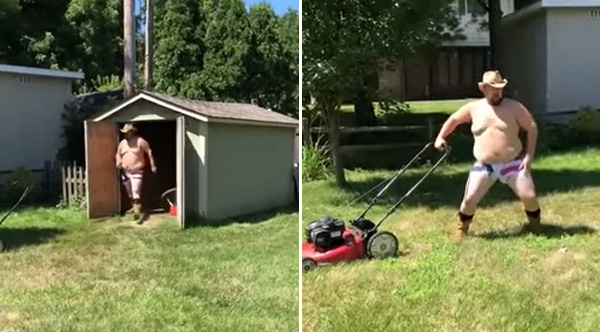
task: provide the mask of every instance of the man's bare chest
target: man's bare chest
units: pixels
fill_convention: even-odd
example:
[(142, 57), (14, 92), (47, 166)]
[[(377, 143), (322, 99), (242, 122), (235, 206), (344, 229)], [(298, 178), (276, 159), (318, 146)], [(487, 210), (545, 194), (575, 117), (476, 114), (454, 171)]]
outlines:
[(472, 122), (471, 129), (472, 133), (476, 136), (480, 135), (487, 131), (493, 130), (497, 130), (505, 132), (511, 132), (518, 131), (518, 124), (515, 112), (511, 108), (498, 106), (497, 107), (487, 106), (483, 106), (474, 110), (471, 116)]

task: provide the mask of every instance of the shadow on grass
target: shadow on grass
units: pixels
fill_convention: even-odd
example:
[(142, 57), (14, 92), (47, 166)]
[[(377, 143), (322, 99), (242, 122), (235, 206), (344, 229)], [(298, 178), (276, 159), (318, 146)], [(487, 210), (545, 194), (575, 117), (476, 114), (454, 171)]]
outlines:
[(0, 230), (0, 239), (3, 243), (6, 251), (11, 251), (23, 247), (42, 244), (50, 241), (60, 235), (66, 232), (65, 230), (56, 228), (39, 228), (35, 227), (21, 228), (6, 228), (2, 227)]
[[(542, 236), (548, 238), (558, 238), (566, 236), (570, 236), (592, 234), (596, 232), (595, 228), (586, 225), (568, 226), (567, 227), (553, 224), (543, 224), (540, 232), (537, 236)], [(516, 238), (532, 234), (527, 228), (522, 225), (512, 227), (502, 230), (490, 231), (475, 235), (478, 237), (490, 240)]]
[[(458, 207), (464, 193), (464, 189), (468, 176), (468, 169), (463, 172), (445, 175), (434, 172), (403, 202), (402, 206), (424, 206), (432, 208), (437, 208), (443, 206), (449, 206)], [(541, 169), (532, 172), (538, 196), (542, 196), (590, 187), (600, 186), (600, 171), (570, 170), (551, 170)], [(402, 175), (381, 197), (378, 204), (392, 204), (402, 197), (426, 172), (422, 171)], [(505, 202), (512, 202), (518, 200), (510, 188), (498, 180), (482, 200), (480, 206), (491, 206)], [(371, 189), (384, 180), (381, 176), (360, 181), (352, 181), (346, 191), (357, 197)], [(376, 195), (377, 190), (362, 198), (359, 202), (366, 204)]]
[(256, 224), (264, 222), (275, 217), (279, 215), (284, 215), (296, 213), (298, 212), (298, 206), (288, 206), (286, 207), (278, 208), (250, 214), (234, 217), (223, 220), (208, 220), (194, 221), (189, 225), (192, 227), (218, 227), (225, 226), (233, 224)]

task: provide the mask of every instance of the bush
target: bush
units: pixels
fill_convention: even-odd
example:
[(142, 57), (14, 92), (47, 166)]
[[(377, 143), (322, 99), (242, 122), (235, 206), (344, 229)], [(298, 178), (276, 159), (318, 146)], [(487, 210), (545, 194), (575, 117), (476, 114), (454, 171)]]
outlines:
[(380, 110), (379, 110), (376, 115), (386, 117), (384, 116), (404, 114), (410, 112), (410, 105), (404, 102), (397, 100), (389, 98), (383, 98), (378, 101)]
[(96, 93), (80, 96), (71, 100), (64, 105), (64, 110), (62, 117), (63, 132), (61, 137), (64, 139), (64, 145), (60, 150), (58, 156), (59, 160), (75, 161), (81, 165), (85, 165), (85, 140), (84, 121), (94, 115), (115, 105), (123, 99), (123, 90), (114, 90), (109, 92)]
[(320, 144), (320, 138), (315, 142), (313, 142), (303, 145), (302, 150), (302, 180), (307, 182), (324, 179), (328, 178), (331, 174), (331, 167), (330, 169), (331, 162), (329, 156), (329, 151), (328, 144)]
[(571, 142), (577, 144), (596, 144), (600, 142), (600, 113), (594, 108), (587, 106), (581, 108), (574, 117), (569, 121), (568, 132)]
[(23, 167), (21, 167), (14, 170), (5, 181), (2, 187), (1, 194), (2, 202), (7, 205), (11, 205), (17, 202), (27, 187), (30, 187), (30, 191), (27, 197), (22, 202), (30, 202), (37, 201), (42, 197), (43, 193), (39, 183), (33, 174)]

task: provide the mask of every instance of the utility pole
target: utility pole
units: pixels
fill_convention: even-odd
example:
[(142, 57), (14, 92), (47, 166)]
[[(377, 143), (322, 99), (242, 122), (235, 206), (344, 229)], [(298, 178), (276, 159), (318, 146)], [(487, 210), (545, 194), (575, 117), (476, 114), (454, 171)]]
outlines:
[(153, 65), (153, 28), (154, 24), (153, 13), (153, 0), (146, 0), (146, 20), (145, 43), (145, 54), (144, 75), (145, 89), (149, 91), (152, 87)]
[(124, 43), (124, 75), (123, 79), (124, 87), (124, 97), (127, 98), (133, 95), (134, 91), (135, 71), (135, 32), (134, 9), (134, 0), (124, 0)]

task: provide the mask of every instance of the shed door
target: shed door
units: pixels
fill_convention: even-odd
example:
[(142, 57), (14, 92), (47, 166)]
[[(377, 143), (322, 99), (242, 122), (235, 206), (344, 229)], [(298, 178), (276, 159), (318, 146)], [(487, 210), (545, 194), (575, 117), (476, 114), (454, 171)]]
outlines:
[(177, 131), (176, 135), (177, 139), (176, 148), (177, 152), (176, 156), (177, 180), (177, 216), (180, 228), (185, 229), (185, 157), (185, 147), (186, 137), (185, 118), (181, 116), (177, 118)]
[(87, 194), (87, 213), (89, 219), (113, 216), (118, 215), (120, 211), (120, 200), (115, 156), (118, 143), (118, 133), (116, 124), (108, 121), (100, 122), (93, 122), (85, 121), (85, 130), (86, 162)]

